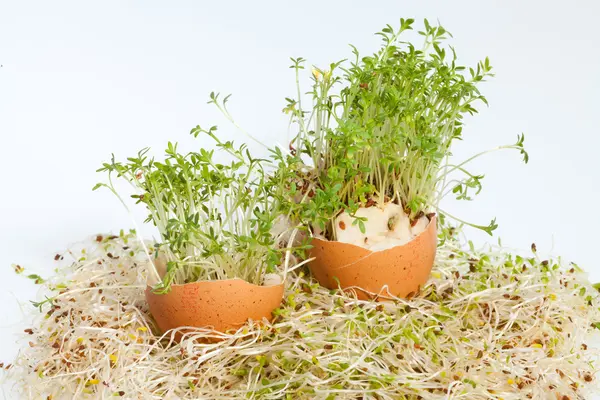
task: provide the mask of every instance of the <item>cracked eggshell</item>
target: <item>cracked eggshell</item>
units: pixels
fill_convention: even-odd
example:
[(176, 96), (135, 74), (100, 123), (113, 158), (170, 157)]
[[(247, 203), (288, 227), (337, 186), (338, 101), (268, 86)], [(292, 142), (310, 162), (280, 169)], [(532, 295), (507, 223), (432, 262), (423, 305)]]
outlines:
[(284, 291), (284, 283), (268, 286), (261, 286), (249, 283), (241, 279), (227, 279), (229, 280), (202, 281), (185, 284), (173, 284), (170, 291), (166, 294), (153, 294), (151, 287), (147, 287), (145, 294), (151, 313), (162, 332), (181, 327), (192, 327), (207, 328), (222, 332), (230, 330), (236, 330), (245, 324), (249, 318), (257, 322), (263, 319), (272, 320), (272, 311), (280, 306)]
[(359, 208), (356, 213), (356, 217), (362, 217), (368, 220), (364, 222), (365, 228), (365, 233), (362, 233), (358, 224), (353, 224), (354, 218), (346, 212), (341, 213), (334, 221), (334, 227), (336, 231), (336, 237), (338, 241), (358, 245), (365, 243), (365, 239), (372, 233), (387, 232), (387, 226), (389, 218), (389, 214), (388, 210), (374, 206), (366, 208)]
[(359, 299), (367, 299), (375, 297), (367, 293), (374, 293), (383, 296), (390, 296), (405, 297), (411, 293), (417, 292), (428, 280), (434, 261), (437, 245), (437, 234), (436, 217), (433, 216), (425, 230), (406, 244), (380, 251), (373, 251), (350, 244), (313, 238), (309, 257), (316, 258), (308, 264), (313, 275), (321, 285), (333, 290), (339, 286), (345, 289), (355, 287), (349, 290), (355, 291)]
[(429, 219), (425, 216), (421, 216), (417, 221), (415, 225), (410, 228), (410, 233), (411, 231), (412, 235), (416, 236), (423, 232), (427, 228), (429, 221)]
[(408, 241), (413, 237), (410, 226), (410, 220), (408, 216), (404, 212), (401, 207), (395, 214), (390, 215), (396, 218), (395, 224), (391, 233), (390, 231), (390, 236), (397, 239)]

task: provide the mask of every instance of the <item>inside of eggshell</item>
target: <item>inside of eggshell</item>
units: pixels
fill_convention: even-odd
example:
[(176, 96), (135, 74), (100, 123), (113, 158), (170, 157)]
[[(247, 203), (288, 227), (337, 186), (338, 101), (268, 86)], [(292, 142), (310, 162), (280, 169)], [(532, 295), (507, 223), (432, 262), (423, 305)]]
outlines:
[[(426, 230), (430, 222), (431, 214), (422, 215), (412, 222), (401, 206), (393, 203), (388, 203), (382, 207), (376, 206), (359, 208), (355, 216), (366, 218), (365, 224), (365, 232), (363, 233), (358, 225), (354, 223), (355, 218), (344, 212), (335, 219), (334, 226), (337, 242), (354, 245), (374, 252), (383, 251), (407, 244)], [(321, 235), (313, 235), (319, 239), (328, 241)]]
[(273, 286), (281, 284), (284, 280), (281, 274), (275, 273), (268, 273), (264, 275), (262, 285), (265, 286)]

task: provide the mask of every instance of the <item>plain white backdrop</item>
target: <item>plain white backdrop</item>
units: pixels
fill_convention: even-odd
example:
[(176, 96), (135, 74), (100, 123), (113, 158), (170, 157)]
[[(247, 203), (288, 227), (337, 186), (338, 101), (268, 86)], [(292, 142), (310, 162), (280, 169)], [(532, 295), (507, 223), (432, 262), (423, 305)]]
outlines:
[[(497, 145), (512, 143), (522, 131), (532, 160), (525, 166), (516, 152), (495, 153), (473, 164), (472, 171), (485, 174), (483, 192), (471, 203), (446, 202), (443, 207), (471, 221), (486, 223), (496, 216), (503, 245), (526, 249), (534, 241), (540, 251), (560, 255), (585, 267), (594, 282), (600, 280), (596, 236), (600, 218), (594, 207), (600, 198), (599, 133), (600, 56), (597, 30), (600, 2), (577, 0), (568, 2), (508, 0), (502, 1), (321, 1), (127, 2), (12, 2), (0, 0), (0, 299), (0, 361), (9, 362), (17, 352), (16, 333), (22, 332), (23, 313), (36, 291), (31, 282), (12, 273), (12, 262), (45, 276), (51, 272), (55, 252), (96, 232), (116, 231), (133, 226), (126, 212), (109, 192), (91, 192), (93, 185), (104, 177), (94, 171), (114, 153), (122, 159), (149, 145), (158, 155), (168, 141), (179, 141), (185, 147), (204, 145), (188, 135), (193, 125), (220, 125), (219, 134), (239, 142), (247, 139), (206, 102), (211, 91), (233, 93), (230, 109), (240, 125), (266, 143), (286, 142), (287, 118), (281, 112), (285, 97), (294, 96), (294, 81), (289, 58), (301, 56), (321, 67), (350, 55), (349, 42), (367, 54), (376, 50), (380, 42), (373, 34), (387, 23), (398, 25), (399, 17), (438, 20), (455, 36), (452, 41), (463, 64), (471, 65), (489, 55), (497, 77), (481, 86), (491, 105), (467, 123), (463, 141), (453, 149), (458, 159)], [(487, 235), (470, 230), (466, 233), (478, 244), (490, 239)], [(136, 213), (140, 223), (144, 212)], [(149, 226), (143, 233), (153, 235)]]

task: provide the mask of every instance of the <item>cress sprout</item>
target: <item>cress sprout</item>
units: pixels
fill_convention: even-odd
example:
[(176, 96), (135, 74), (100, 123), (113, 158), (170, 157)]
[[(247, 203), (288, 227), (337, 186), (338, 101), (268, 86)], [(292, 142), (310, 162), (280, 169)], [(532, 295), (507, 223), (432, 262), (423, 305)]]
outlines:
[[(488, 103), (478, 89), (478, 85), (493, 74), (488, 58), (469, 69), (459, 64), (454, 49), (444, 43), (450, 35), (442, 26), (433, 26), (425, 19), (421, 47), (404, 41), (403, 34), (412, 29), (413, 19), (401, 19), (400, 28), (396, 30), (388, 25), (379, 34), (384, 42), (382, 48), (371, 56), (361, 57), (357, 49), (352, 46), (354, 59), (349, 65), (344, 61), (330, 64), (329, 69), (312, 68), (312, 110), (308, 111), (302, 104), (299, 74), (304, 68), (304, 58), (292, 59), (298, 90), (296, 98), (288, 98), (284, 112), (291, 114), (290, 123), (299, 130), (289, 144), (289, 149), (273, 148), (273, 158), (278, 167), (277, 179), (282, 189), (280, 195), (287, 212), (292, 218), (321, 231), (327, 239), (335, 239), (334, 219), (344, 211), (355, 217), (354, 221), (364, 233), (365, 218), (356, 215), (358, 208), (393, 203), (401, 206), (414, 224), (417, 219), (431, 211), (439, 211), (439, 201), (451, 192), (459, 199), (469, 200), (480, 191), (483, 176), (471, 173), (464, 167), (468, 162), (486, 152), (480, 153), (464, 162), (454, 163), (450, 160), (452, 143), (462, 138), (463, 116), (477, 113), (477, 106)], [(514, 144), (497, 148), (519, 150), (527, 163), (528, 156), (523, 147), (522, 134)], [(494, 220), (487, 226), (472, 225), (491, 234), (496, 225)]]
[(266, 177), (261, 160), (253, 157), (244, 144), (236, 148), (232, 141), (223, 142), (215, 135), (216, 127), (205, 130), (198, 126), (191, 131), (195, 135), (202, 133), (212, 138), (219, 149), (227, 152), (231, 157), (230, 163), (219, 163), (214, 160), (214, 150), (202, 149), (184, 154), (180, 153), (177, 144), (169, 143), (162, 162), (148, 156), (148, 149), (143, 149), (134, 157), (128, 158), (126, 162), (117, 162), (113, 156), (111, 161), (97, 171), (108, 173), (108, 183), (98, 183), (95, 188), (106, 187), (124, 202), (114, 186), (113, 177), (124, 179), (133, 186), (136, 193), (130, 196), (139, 204), (145, 205), (148, 212), (147, 222), (152, 222), (158, 230), (161, 240), (152, 257), (164, 257), (166, 271), (161, 272), (155, 267), (151, 271), (156, 283), (155, 290), (159, 293), (167, 292), (173, 283), (181, 284), (203, 280), (214, 280), (240, 278), (255, 284), (262, 284), (266, 274), (278, 272), (276, 267), (282, 264), (282, 250), (277, 247), (277, 239), (271, 233), (278, 206), (271, 195), (270, 182)]

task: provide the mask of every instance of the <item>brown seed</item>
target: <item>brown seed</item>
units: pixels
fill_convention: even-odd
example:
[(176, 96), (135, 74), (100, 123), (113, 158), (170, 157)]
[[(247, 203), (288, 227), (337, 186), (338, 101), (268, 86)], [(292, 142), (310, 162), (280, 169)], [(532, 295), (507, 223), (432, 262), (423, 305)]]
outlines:
[(30, 334), (28, 335), (33, 335), (34, 333), (32, 329), (28, 328), (29, 329), (25, 329), (24, 332)]
[(536, 244), (534, 243), (532, 243), (531, 248), (531, 250), (535, 253), (537, 250)]
[(60, 254), (56, 254), (54, 258), (55, 261), (57, 261), (61, 258)]
[(326, 350), (330, 350), (333, 349), (333, 345), (329, 344), (325, 344), (327, 345), (324, 345), (324, 349)]
[(483, 351), (481, 350), (479, 350), (477, 354), (477, 358), (479, 359), (483, 357)]
[(341, 230), (345, 230), (346, 226), (344, 222), (345, 221), (340, 221), (339, 223), (339, 227)]
[(308, 284), (304, 283), (301, 284), (301, 289), (304, 293), (311, 294), (312, 294), (312, 290), (310, 286)]
[(594, 379), (593, 378), (590, 374), (586, 374), (584, 377), (584, 379), (586, 382), (590, 382)]
[(101, 235), (97, 235), (96, 237), (96, 241), (99, 242), (101, 242), (103, 240), (103, 236)]

